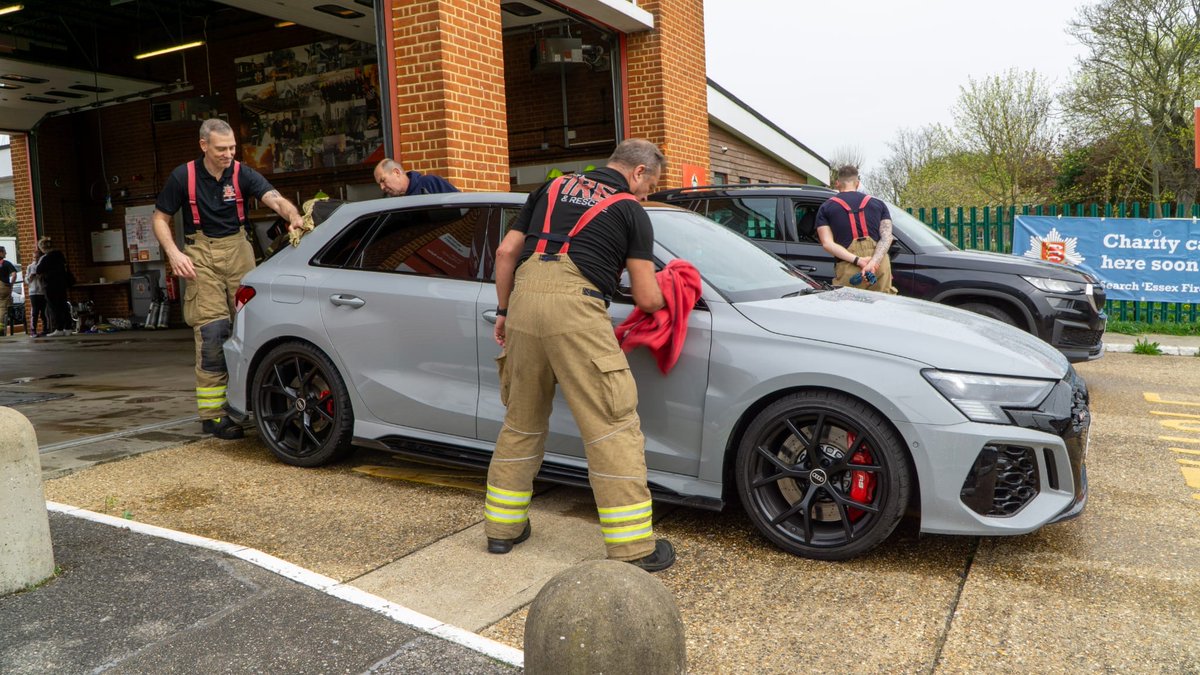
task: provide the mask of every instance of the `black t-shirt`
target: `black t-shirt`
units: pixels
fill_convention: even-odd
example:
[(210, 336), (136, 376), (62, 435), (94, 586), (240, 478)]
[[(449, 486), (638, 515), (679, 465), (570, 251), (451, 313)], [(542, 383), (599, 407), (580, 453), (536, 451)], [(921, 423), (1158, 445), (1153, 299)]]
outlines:
[[(816, 227), (829, 226), (836, 242), (844, 247), (848, 246), (855, 238), (851, 228), (849, 214), (843, 206), (830, 199), (821, 206), (816, 217)], [(880, 237), (879, 228), (881, 220), (890, 219), (890, 213), (884, 202), (873, 197), (867, 204), (865, 211), (869, 236), (878, 243)], [(841, 193), (835, 195), (856, 211), (866, 196), (863, 192), (854, 191)]]
[[(236, 197), (232, 184), (233, 166), (226, 168), (220, 180), (215, 179), (204, 166), (203, 157), (196, 161), (196, 199), (202, 227), (198, 228), (193, 221), (188, 195), (188, 177), (187, 164), (181, 164), (172, 171), (157, 199), (155, 209), (173, 216), (180, 208), (184, 208), (184, 232), (191, 235), (199, 228), (209, 237), (222, 237), (236, 234), (243, 224), (238, 223)], [(251, 198), (259, 198), (275, 188), (258, 172), (242, 162), (239, 172), (239, 182), (246, 213), (250, 212), (248, 203)]]
[[(653, 230), (649, 217), (638, 201), (624, 200), (611, 206), (597, 216), (571, 240), (568, 255), (584, 276), (606, 295), (615, 295), (619, 278), (627, 258), (653, 260)], [(566, 235), (588, 209), (611, 194), (630, 191), (625, 177), (614, 169), (603, 168), (569, 178), (561, 186), (559, 200), (552, 212), (551, 233)], [(549, 182), (531, 194), (512, 227), (527, 234), (520, 262), (529, 258), (536, 248), (545, 218)], [(556, 253), (561, 247), (561, 242), (549, 241), (546, 247), (546, 253)]]
[(10, 281), (14, 278), (13, 275), (17, 272), (17, 268), (9, 261), (6, 259), (0, 262), (0, 285), (11, 285)]

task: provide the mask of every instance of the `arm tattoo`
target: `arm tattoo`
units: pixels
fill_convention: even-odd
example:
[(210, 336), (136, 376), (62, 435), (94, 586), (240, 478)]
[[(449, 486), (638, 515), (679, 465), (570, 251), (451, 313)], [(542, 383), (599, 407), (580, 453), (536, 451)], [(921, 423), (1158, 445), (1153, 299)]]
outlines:
[(878, 265), (889, 250), (893, 239), (892, 228), (893, 224), (890, 219), (883, 219), (880, 224), (880, 237), (872, 257), (872, 263)]
[(278, 191), (273, 189), (264, 194), (261, 201), (266, 203), (273, 199), (281, 199), (282, 195)]

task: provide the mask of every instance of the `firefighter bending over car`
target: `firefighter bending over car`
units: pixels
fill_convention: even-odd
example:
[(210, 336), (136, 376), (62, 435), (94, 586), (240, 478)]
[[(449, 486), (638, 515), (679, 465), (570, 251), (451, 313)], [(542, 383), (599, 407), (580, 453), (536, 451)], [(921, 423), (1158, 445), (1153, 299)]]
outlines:
[(816, 216), (816, 231), (823, 248), (836, 259), (833, 286), (853, 286), (875, 291), (895, 294), (888, 252), (893, 239), (890, 212), (884, 203), (859, 191), (860, 183), (858, 169), (850, 164), (838, 168), (837, 185), (839, 193), (822, 204)]
[[(204, 432), (222, 439), (243, 438), (244, 430), (225, 413), (228, 376), (222, 344), (230, 337), (234, 300), (242, 277), (254, 267), (255, 255), (246, 234), (251, 226), (245, 204), (247, 197), (257, 198), (288, 222), (288, 231), (302, 228), (302, 214), (258, 172), (234, 159), (237, 145), (232, 127), (221, 119), (208, 119), (200, 127), (199, 143), (203, 156), (173, 169), (156, 201), (152, 228), (175, 275), (187, 280), (183, 303), (184, 319), (194, 330), (196, 358), (196, 387), (197, 405)], [(178, 250), (173, 234), (171, 218), (184, 204), (184, 251)]]
[(637, 411), (637, 390), (625, 356), (617, 341), (607, 308), (623, 268), (628, 269), (634, 302), (643, 312), (652, 313), (666, 304), (656, 278), (652, 255), (653, 233), (649, 218), (639, 202), (654, 190), (666, 163), (661, 151), (647, 140), (629, 139), (618, 145), (605, 168), (557, 178), (533, 192), (498, 248), (495, 265), (498, 303), (494, 336), (502, 351), (497, 359), (502, 402), (508, 409), (488, 471), (485, 505), (485, 528), (488, 552), (504, 555), (531, 535), (529, 512), (535, 478), (543, 459), (556, 383), (560, 387), (579, 427), (608, 558), (632, 563), (651, 572), (668, 568), (676, 558), (668, 540), (655, 538), (652, 527), (652, 504), (647, 482), (644, 440)]

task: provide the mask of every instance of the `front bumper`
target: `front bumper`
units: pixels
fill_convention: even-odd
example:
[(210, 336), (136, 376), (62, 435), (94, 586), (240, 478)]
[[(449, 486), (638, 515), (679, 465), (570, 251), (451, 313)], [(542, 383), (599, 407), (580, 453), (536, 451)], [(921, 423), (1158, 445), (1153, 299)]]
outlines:
[(1078, 294), (1045, 294), (1043, 299), (1047, 307), (1047, 316), (1051, 317), (1048, 334), (1044, 339), (1061, 352), (1072, 362), (1080, 362), (1098, 359), (1104, 355), (1103, 335), (1107, 325), (1107, 315), (1103, 312), (1107, 296), (1101, 286), (1093, 286), (1090, 293)]
[(1014, 425), (1001, 425), (966, 422), (949, 426), (913, 425), (900, 429), (914, 446), (913, 458), (919, 472), (921, 501), (921, 531), (941, 534), (992, 535), (1023, 534), (1079, 514), (1086, 504), (1088, 491), (1086, 460), (1090, 422), (1086, 384), (1071, 370), (1036, 410), (1010, 411)]

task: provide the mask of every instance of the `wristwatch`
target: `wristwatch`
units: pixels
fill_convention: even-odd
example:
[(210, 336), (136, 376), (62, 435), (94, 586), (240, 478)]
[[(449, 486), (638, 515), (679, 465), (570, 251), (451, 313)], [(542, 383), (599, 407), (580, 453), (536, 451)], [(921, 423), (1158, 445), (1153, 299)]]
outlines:
[(496, 308), (495, 313), (498, 316), (506, 317), (507, 315), (507, 309)]

